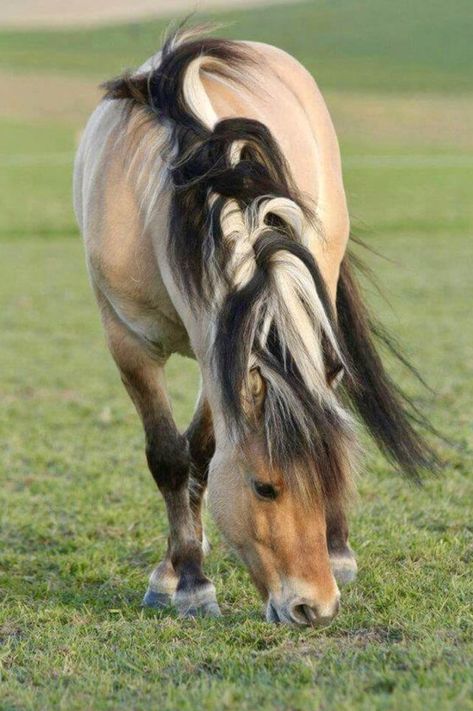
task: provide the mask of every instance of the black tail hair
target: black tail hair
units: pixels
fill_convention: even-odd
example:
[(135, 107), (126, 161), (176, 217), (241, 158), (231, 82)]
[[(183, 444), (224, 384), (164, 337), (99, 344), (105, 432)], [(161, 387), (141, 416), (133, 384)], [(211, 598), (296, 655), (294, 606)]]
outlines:
[(413, 423), (425, 429), (435, 433), (429, 422), (419, 411), (413, 402), (392, 380), (386, 371), (375, 343), (379, 341), (423, 382), (415, 369), (407, 361), (385, 330), (371, 315), (364, 301), (354, 273), (353, 265), (358, 266), (360, 261), (348, 252), (342, 260), (337, 292), (337, 310), (340, 333), (347, 361), (351, 371), (344, 384), (344, 389), (354, 409), (358, 414), (378, 446), (388, 459), (414, 480), (420, 481), (422, 469), (436, 470), (439, 466), (438, 457), (421, 435), (414, 428)]

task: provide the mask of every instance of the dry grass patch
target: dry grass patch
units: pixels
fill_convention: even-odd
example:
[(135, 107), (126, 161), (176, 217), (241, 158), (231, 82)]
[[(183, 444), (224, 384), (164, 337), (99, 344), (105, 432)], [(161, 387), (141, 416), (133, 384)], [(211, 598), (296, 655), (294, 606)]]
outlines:
[[(368, 149), (388, 146), (394, 149), (410, 148), (414, 144), (417, 149), (430, 148), (445, 150), (473, 150), (473, 97), (467, 96), (449, 96), (430, 94), (404, 95), (380, 95), (329, 91), (324, 93), (339, 135), (345, 144), (356, 143)], [(11, 119), (49, 121), (71, 125), (77, 128), (82, 127), (102, 94), (96, 80), (49, 73), (15, 73), (0, 70), (0, 117)]]
[(430, 94), (400, 95), (384, 95), (328, 91), (325, 96), (339, 135), (347, 142), (370, 146), (389, 145), (396, 149), (415, 145), (417, 149), (425, 148), (473, 150), (473, 97)]
[(78, 126), (84, 123), (101, 95), (95, 81), (79, 78), (72, 76), (64, 76), (46, 73), (15, 73), (0, 69), (0, 118), (25, 120), (29, 121), (34, 120), (62, 123)]
[(180, 18), (197, 9), (201, 12), (212, 9), (233, 9), (290, 3), (296, 0), (232, 0), (231, 4), (226, 0), (201, 0), (197, 3), (193, 0), (121, 0), (110, 0), (100, 4), (93, 0), (70, 0), (66, 3), (61, 0), (42, 0), (40, 4), (35, 0), (15, 0), (15, 2), (2, 3), (0, 10), (0, 26), (22, 28), (32, 28), (36, 27), (55, 28), (99, 25), (135, 21), (143, 18), (170, 17)]

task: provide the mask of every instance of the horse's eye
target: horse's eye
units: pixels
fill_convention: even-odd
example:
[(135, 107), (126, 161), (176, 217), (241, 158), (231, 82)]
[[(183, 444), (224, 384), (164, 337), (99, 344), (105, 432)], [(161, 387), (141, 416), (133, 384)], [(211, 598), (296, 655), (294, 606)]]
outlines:
[(257, 496), (264, 499), (269, 500), (274, 500), (277, 498), (278, 494), (275, 488), (270, 484), (262, 482), (257, 481), (253, 481), (253, 488)]

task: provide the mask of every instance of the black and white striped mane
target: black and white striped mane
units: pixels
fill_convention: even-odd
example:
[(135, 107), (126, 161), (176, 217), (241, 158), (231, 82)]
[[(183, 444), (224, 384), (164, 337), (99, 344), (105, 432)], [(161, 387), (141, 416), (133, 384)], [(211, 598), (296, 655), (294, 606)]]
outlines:
[(131, 113), (138, 110), (166, 131), (167, 139), (161, 151), (167, 165), (167, 180), (172, 190), (169, 230), (168, 258), (176, 278), (192, 309), (206, 309), (215, 324), (213, 336), (213, 366), (221, 388), (223, 409), (235, 441), (241, 442), (254, 425), (245, 412), (244, 396), (251, 370), (257, 368), (265, 384), (266, 395), (260, 424), (270, 463), (281, 471), (289, 484), (305, 494), (316, 491), (332, 502), (345, 494), (350, 475), (350, 461), (354, 443), (352, 419), (332, 388), (335, 377), (345, 370), (343, 391), (385, 452), (411, 474), (432, 462), (431, 453), (411, 427), (402, 399), (385, 372), (370, 335), (370, 323), (345, 256), (342, 266), (337, 299), (338, 325), (323, 278), (306, 242), (307, 227), (316, 228), (315, 211), (295, 189), (286, 161), (268, 128), (258, 121), (245, 118), (215, 119), (199, 78), (202, 69), (230, 84), (241, 83), (256, 64), (250, 48), (235, 42), (176, 33), (169, 38), (162, 49), (159, 65), (142, 74), (127, 74), (106, 84), (106, 99), (126, 99)]

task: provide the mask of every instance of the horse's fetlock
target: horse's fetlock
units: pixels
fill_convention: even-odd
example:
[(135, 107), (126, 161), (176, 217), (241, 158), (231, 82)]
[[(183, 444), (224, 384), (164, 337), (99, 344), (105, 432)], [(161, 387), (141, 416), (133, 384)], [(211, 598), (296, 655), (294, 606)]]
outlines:
[(201, 542), (196, 540), (188, 542), (185, 546), (178, 546), (175, 551), (171, 550), (171, 559), (174, 569), (180, 573), (180, 580), (187, 579), (196, 579), (202, 575), (201, 570), (203, 559), (203, 554)]

